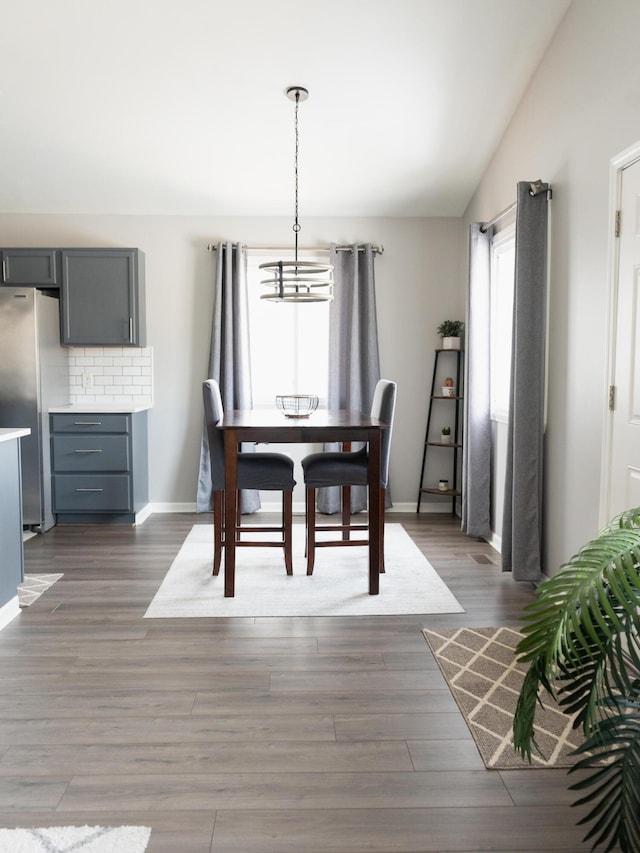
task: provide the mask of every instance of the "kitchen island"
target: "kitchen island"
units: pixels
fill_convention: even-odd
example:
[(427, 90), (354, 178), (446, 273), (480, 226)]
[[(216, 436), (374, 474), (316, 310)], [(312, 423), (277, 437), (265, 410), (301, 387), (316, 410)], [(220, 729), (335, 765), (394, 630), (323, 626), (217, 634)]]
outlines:
[(20, 460), (20, 438), (30, 434), (30, 430), (25, 428), (0, 428), (0, 629), (10, 622), (20, 611), (17, 594), (17, 587), (23, 580), (24, 566), (23, 551), (21, 469)]

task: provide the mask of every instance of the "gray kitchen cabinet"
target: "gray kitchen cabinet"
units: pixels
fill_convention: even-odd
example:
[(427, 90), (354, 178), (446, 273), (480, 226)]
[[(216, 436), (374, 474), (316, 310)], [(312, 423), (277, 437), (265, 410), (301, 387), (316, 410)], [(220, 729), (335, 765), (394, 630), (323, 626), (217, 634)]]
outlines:
[(54, 249), (3, 249), (1, 253), (2, 261), (2, 284), (14, 286), (32, 285), (30, 286), (59, 288), (61, 279), (60, 258), (59, 252)]
[(62, 270), (61, 289), (61, 341), (63, 345), (76, 346), (146, 346), (144, 253), (137, 249), (62, 249), (60, 253)]
[(147, 411), (131, 413), (102, 413), (92, 412), (51, 415), (51, 450), (53, 477), (53, 509), (59, 523), (135, 522), (136, 513), (140, 512), (148, 502), (148, 468)]

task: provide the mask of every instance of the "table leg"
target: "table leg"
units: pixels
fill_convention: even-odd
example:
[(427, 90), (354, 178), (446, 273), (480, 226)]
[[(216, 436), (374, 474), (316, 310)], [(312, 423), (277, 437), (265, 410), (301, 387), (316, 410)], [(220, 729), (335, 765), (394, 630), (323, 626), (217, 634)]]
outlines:
[(235, 535), (236, 515), (237, 479), (237, 463), (238, 441), (234, 430), (229, 429), (224, 432), (225, 438), (225, 510), (224, 514), (225, 536), (224, 546), (225, 558), (225, 586), (224, 593), (225, 597), (234, 597), (236, 542)]
[(369, 574), (369, 595), (379, 595), (379, 581), (381, 565), (381, 526), (380, 522), (381, 516), (380, 508), (381, 494), (380, 484), (381, 464), (381, 430), (377, 428), (369, 431), (368, 450), (368, 494)]

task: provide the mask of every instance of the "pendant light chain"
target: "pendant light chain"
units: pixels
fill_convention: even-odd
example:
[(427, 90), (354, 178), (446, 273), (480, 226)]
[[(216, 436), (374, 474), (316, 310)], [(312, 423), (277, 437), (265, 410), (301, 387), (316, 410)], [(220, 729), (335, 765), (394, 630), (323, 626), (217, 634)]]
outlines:
[(295, 133), (295, 159), (294, 164), (295, 186), (295, 218), (293, 229), (295, 236), (295, 262), (298, 263), (298, 235), (301, 228), (299, 224), (299, 205), (298, 200), (299, 174), (298, 170), (299, 148), (299, 132), (298, 115), (300, 96), (300, 92), (296, 90), (295, 97), (295, 117), (294, 121)]
[(314, 261), (298, 261), (298, 236), (301, 229), (299, 221), (299, 103), (306, 100), (309, 93), (304, 87), (292, 86), (286, 90), (287, 97), (295, 103), (294, 123), (295, 137), (294, 175), (295, 181), (295, 213), (293, 229), (295, 236), (295, 260), (283, 260), (268, 262), (259, 265), (259, 269), (265, 271), (270, 277), (260, 281), (268, 290), (259, 298), (275, 302), (285, 302), (306, 303), (331, 301), (333, 297), (333, 265)]

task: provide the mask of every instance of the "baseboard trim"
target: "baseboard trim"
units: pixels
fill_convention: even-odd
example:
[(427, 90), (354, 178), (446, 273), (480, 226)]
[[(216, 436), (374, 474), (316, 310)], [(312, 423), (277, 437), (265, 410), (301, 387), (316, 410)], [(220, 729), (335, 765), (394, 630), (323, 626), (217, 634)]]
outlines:
[(0, 630), (7, 626), (13, 619), (21, 613), (21, 611), (17, 594), (0, 608)]
[(149, 514), (156, 513), (196, 513), (196, 506), (195, 502), (192, 503), (156, 502), (146, 505), (149, 510)]
[(143, 524), (149, 517), (154, 511), (151, 503), (147, 503), (140, 511), (136, 512), (134, 524), (137, 526)]
[(501, 554), (502, 538), (501, 536), (492, 531), (491, 535), (488, 541), (489, 543), (497, 552)]

